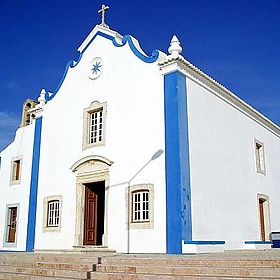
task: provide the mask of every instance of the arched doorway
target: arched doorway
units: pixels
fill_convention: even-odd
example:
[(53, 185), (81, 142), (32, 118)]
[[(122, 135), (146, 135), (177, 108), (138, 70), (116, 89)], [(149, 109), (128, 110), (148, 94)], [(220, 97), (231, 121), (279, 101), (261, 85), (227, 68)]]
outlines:
[(111, 161), (101, 156), (92, 155), (83, 158), (76, 162), (70, 169), (76, 174), (76, 219), (74, 247), (95, 246), (107, 246), (107, 206), (109, 187), (109, 167), (114, 163)]

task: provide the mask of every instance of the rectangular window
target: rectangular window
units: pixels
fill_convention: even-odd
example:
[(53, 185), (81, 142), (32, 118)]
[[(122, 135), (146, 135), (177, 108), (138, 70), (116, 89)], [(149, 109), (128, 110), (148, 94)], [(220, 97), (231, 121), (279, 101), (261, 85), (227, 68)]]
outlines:
[(7, 228), (7, 232), (6, 241), (8, 243), (14, 243), (16, 242), (16, 238), (17, 220), (17, 207), (9, 207), (8, 210)]
[(264, 150), (264, 146), (262, 142), (258, 141), (255, 138), (255, 150), (256, 164), (256, 168), (257, 172), (264, 174), (265, 174), (265, 161)]
[(90, 140), (90, 144), (93, 144), (98, 142), (102, 142), (103, 138), (103, 109), (101, 108), (100, 110), (93, 112), (90, 115), (90, 132), (89, 130), (90, 135), (89, 140)]
[(48, 211), (47, 226), (50, 227), (55, 227), (59, 226), (60, 222), (60, 204), (59, 200), (48, 201)]
[(107, 102), (101, 103), (97, 101), (95, 101), (90, 104), (90, 107), (84, 109), (83, 118), (83, 149), (93, 148), (91, 147), (105, 145), (106, 131), (106, 124), (107, 106)]
[(20, 179), (20, 160), (15, 160), (13, 163), (13, 179), (11, 180), (16, 181)]
[(149, 191), (138, 191), (140, 192), (135, 192), (132, 194), (133, 198), (133, 222), (144, 222), (149, 221)]
[(43, 232), (60, 232), (61, 230), (62, 210), (63, 203), (62, 196), (60, 195), (51, 195), (53, 196), (45, 197), (43, 200), (43, 224), (42, 222), (43, 229), (42, 227)]
[(13, 158), (11, 164), (10, 184), (12, 185), (16, 184), (20, 184), (21, 176), (22, 162), (22, 158)]

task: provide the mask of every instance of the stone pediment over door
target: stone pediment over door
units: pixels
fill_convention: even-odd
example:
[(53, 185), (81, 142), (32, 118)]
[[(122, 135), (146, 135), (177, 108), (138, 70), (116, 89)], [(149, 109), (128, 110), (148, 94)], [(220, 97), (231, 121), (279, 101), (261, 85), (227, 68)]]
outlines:
[(88, 178), (93, 179), (93, 177), (98, 177), (109, 173), (109, 168), (113, 163), (114, 162), (106, 158), (98, 155), (89, 155), (91, 156), (87, 156), (80, 159), (72, 165), (70, 169), (75, 173), (77, 177), (81, 177), (85, 179)]

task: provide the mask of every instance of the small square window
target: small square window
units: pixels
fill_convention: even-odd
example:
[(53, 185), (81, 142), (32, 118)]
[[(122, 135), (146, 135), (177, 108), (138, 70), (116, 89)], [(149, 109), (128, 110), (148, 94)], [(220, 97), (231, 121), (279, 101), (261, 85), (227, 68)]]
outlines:
[(255, 149), (256, 167), (256, 171), (259, 173), (265, 174), (266, 173), (265, 162), (264, 148), (264, 144), (261, 142), (255, 139)]

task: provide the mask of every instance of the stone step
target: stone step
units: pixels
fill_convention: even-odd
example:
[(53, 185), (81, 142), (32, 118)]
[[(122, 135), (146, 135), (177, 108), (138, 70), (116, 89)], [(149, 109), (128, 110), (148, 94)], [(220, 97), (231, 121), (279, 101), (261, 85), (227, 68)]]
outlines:
[(60, 263), (62, 262), (46, 262), (27, 260), (0, 260), (0, 267), (2, 266), (15, 267), (29, 267), (46, 269), (75, 270), (87, 271), (91, 271), (93, 266), (93, 262), (86, 263), (80, 262)]
[(54, 277), (67, 277), (79, 279), (88, 279), (89, 271), (76, 270), (64, 269), (52, 269), (36, 267), (32, 267), (12, 266), (0, 266), (0, 272), (3, 274), (13, 273), (34, 275)]
[(73, 263), (77, 263), (77, 262), (81, 263), (84, 262), (88, 263), (93, 262), (93, 263), (97, 262), (98, 258), (99, 257), (95, 254), (90, 255), (80, 254), (71, 254), (73, 255), (67, 254), (47, 254), (27, 253), (23, 252), (17, 253), (10, 253), (0, 252), (0, 261), (11, 260), (19, 261), (22, 260), (28, 260), (34, 262), (34, 261), (49, 262)]
[(0, 279), (69, 279), (89, 279), (91, 270), (93, 272), (93, 264), (98, 263), (98, 258), (96, 254), (54, 254), (20, 253), (4, 253), (0, 252)]
[(257, 280), (264, 279), (280, 279), (280, 250), (260, 253), (241, 252), (243, 253), (212, 254), (190, 256), (184, 255), (172, 255), (156, 254), (152, 255), (134, 254), (109, 254), (95, 253), (79, 254), (31, 253), (0, 253), (0, 280), (7, 280), (11, 279), (18, 280), (57, 280), (100, 279), (145, 280), (153, 280), (157, 279), (170, 280), (192, 279), (197, 280), (206, 279), (240, 279), (238, 280), (253, 279)]
[(235, 279), (240, 280), (279, 280), (279, 276), (266, 276), (258, 277), (252, 276), (242, 277), (234, 276), (236, 277), (223, 275), (224, 276), (208, 275), (169, 275), (147, 274), (120, 273), (113, 272), (113, 273), (92, 272), (91, 274), (91, 278), (89, 279), (100, 280), (159, 280), (157, 279), (166, 280), (182, 280), (186, 279), (201, 280), (213, 280), (211, 279), (220, 280), (231, 280)]
[(145, 258), (137, 257), (133, 258), (129, 257), (125, 258), (117, 257), (102, 258), (101, 260), (102, 264), (106, 264), (108, 265), (112, 264), (117, 265), (115, 264), (122, 265), (133, 265), (138, 266), (136, 265), (163, 266), (184, 266), (188, 265), (193, 266), (197, 265), (210, 266), (234, 266), (257, 267), (273, 267), (277, 268), (280, 267), (280, 259), (273, 260), (269, 259), (239, 260), (241, 259), (213, 259), (193, 258), (186, 256), (187, 257), (182, 256), (177, 258), (173, 257), (159, 258)]
[(71, 255), (67, 254), (54, 254), (20, 253), (6, 253), (0, 252), (0, 279), (65, 279), (89, 279), (91, 270), (93, 272), (93, 264), (98, 263), (98, 258), (96, 254), (75, 254)]
[(112, 265), (105, 265), (101, 264), (96, 266), (96, 272), (111, 273), (122, 273), (145, 274), (170, 275), (182, 276), (185, 275), (213, 275), (217, 276), (240, 277), (248, 277), (246, 276), (255, 277), (261, 277), (268, 276), (273, 277), (277, 276), (280, 277), (280, 268), (270, 268), (243, 267), (234, 266), (230, 267), (202, 266), (174, 266), (170, 265), (166, 266), (142, 265), (133, 266), (127, 265), (118, 265), (120, 264)]
[(1, 273), (0, 271), (0, 280), (45, 280), (77, 280), (77, 278), (59, 277), (54, 277), (35, 275), (22, 274), (14, 273)]

